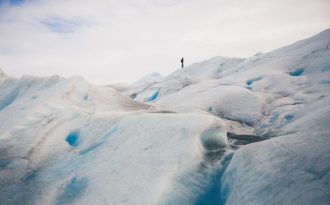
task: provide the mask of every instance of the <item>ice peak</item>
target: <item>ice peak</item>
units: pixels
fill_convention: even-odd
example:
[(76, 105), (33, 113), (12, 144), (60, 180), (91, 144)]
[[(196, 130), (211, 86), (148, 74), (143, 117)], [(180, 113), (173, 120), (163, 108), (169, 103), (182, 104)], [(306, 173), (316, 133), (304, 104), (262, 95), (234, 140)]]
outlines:
[(279, 54), (282, 55), (307, 55), (314, 52), (321, 52), (330, 49), (330, 28), (321, 32), (306, 39), (301, 40), (296, 42), (292, 44), (275, 50), (269, 53), (277, 55)]
[(156, 72), (155, 72), (148, 74), (143, 77), (139, 80), (135, 82), (130, 86), (135, 87), (145, 86), (151, 84), (151, 83), (160, 82), (160, 81), (163, 77), (160, 73)]
[(8, 79), (8, 77), (0, 67), (0, 83), (3, 82), (7, 77)]
[(174, 72), (167, 77), (171, 77), (169, 78), (176, 77), (185, 76), (195, 78), (217, 78), (221, 72), (222, 72), (235, 66), (239, 64), (245, 60), (244, 58), (226, 57), (222, 56), (216, 56), (214, 57), (209, 59), (201, 62), (195, 63), (186, 67), (182, 69), (179, 69)]

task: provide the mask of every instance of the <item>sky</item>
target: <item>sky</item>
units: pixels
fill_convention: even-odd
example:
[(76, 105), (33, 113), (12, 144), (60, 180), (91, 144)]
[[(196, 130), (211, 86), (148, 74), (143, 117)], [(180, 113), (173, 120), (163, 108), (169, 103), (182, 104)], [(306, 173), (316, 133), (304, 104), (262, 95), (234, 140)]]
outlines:
[(268, 52), (272, 50), (311, 36), (320, 32), (330, 27), (330, 0), (324, 0), (0, 0), (0, 68), (8, 75), (15, 77), (26, 75), (46, 76), (57, 74), (66, 77), (77, 75), (83, 76), (87, 81), (95, 84), (132, 83), (150, 72), (157, 72), (166, 75), (181, 67), (180, 59), (184, 56), (186, 65), (205, 60), (215, 56), (240, 57), (249, 57), (258, 52)]

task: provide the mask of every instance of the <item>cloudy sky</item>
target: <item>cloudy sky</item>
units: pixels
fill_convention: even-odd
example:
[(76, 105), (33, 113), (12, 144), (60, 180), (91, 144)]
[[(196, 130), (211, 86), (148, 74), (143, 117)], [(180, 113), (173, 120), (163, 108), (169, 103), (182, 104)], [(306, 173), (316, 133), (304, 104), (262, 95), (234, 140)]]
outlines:
[(64, 76), (80, 75), (89, 81), (96, 84), (105, 84), (121, 82), (131, 83), (148, 73), (157, 71), (165, 75), (180, 67), (180, 58), (185, 57), (186, 65), (216, 56), (243, 57), (248, 57), (260, 51), (266, 52), (313, 35), (330, 27), (330, 0), (324, 0), (0, 0), (0, 67), (9, 75), (18, 77), (24, 74), (43, 76), (57, 74)]

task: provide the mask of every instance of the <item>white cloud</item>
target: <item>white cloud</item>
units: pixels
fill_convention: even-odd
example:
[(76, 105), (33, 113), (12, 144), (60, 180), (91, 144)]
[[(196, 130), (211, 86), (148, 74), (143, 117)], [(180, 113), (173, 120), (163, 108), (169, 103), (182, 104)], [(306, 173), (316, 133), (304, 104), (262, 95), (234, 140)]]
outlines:
[(110, 0), (26, 0), (15, 5), (3, 2), (0, 6), (0, 65), (9, 75), (18, 76), (23, 74), (38, 75), (43, 75), (59, 74), (64, 76), (81, 75), (90, 81), (98, 84), (120, 82), (132, 82), (147, 73), (157, 71), (167, 74), (180, 66), (180, 58), (184, 56), (187, 64), (191, 63), (218, 55), (247, 57), (261, 50), (268, 51), (307, 37), (330, 27), (330, 15), (328, 11), (330, 4), (328, 0), (282, 0), (278, 1), (264, 0), (207, 0), (203, 1), (195, 0), (126, 0), (120, 1)]

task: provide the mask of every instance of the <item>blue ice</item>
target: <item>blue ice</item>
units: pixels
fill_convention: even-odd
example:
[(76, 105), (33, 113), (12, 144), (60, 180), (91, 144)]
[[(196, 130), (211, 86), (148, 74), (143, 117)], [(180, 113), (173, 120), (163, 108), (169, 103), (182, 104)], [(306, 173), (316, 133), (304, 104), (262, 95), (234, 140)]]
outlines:
[(253, 78), (246, 81), (247, 86), (248, 85), (252, 85), (254, 81), (258, 81), (262, 79), (261, 75), (260, 77)]
[(22, 180), (26, 182), (29, 181), (31, 181), (37, 178), (38, 174), (38, 172), (34, 170), (31, 170), (29, 173), (24, 176)]
[(63, 191), (58, 197), (57, 200), (57, 204), (70, 204), (74, 202), (78, 197), (82, 196), (86, 189), (88, 185), (88, 178), (85, 177), (81, 178), (77, 178), (76, 176), (71, 179), (71, 180), (66, 186)]
[(209, 183), (205, 190), (205, 192), (199, 196), (194, 204), (195, 205), (211, 205), (215, 204), (220, 205), (225, 204), (226, 198), (228, 194), (227, 192), (226, 194), (228, 188), (227, 187), (223, 188), (221, 186), (221, 180), (223, 176), (223, 174), (230, 162), (232, 157), (231, 153), (230, 155), (225, 156), (220, 166), (215, 168), (212, 172), (211, 175)]
[(249, 86), (246, 86), (247, 89), (252, 90), (253, 90), (253, 89), (252, 85), (247, 85)]
[(95, 150), (103, 144), (111, 137), (113, 133), (117, 131), (117, 127), (116, 127), (112, 129), (111, 130), (111, 131), (104, 135), (102, 139), (97, 143), (91, 145), (85, 149), (79, 152), (80, 155), (84, 155), (89, 153)]
[(297, 69), (293, 71), (290, 72), (290, 75), (293, 76), (300, 76), (304, 71), (304, 69), (300, 68), (298, 69)]
[(285, 118), (286, 121), (289, 122), (293, 121), (294, 117), (293, 115), (286, 115)]
[[(236, 174), (237, 169), (233, 169), (231, 172), (227, 172), (225, 175), (223, 174), (225, 170), (223, 170), (222, 176), (220, 184), (220, 203), (218, 204), (226, 204), (228, 198), (230, 193), (232, 190)], [(225, 163), (224, 163), (226, 167), (224, 168), (227, 168), (229, 164), (232, 157), (232, 155), (225, 159)]]
[(150, 102), (156, 100), (159, 94), (159, 91), (158, 90), (156, 91), (149, 97), (148, 101)]
[(68, 136), (66, 138), (66, 142), (67, 140), (68, 144), (74, 147), (77, 147), (79, 144), (79, 140), (78, 142), (79, 136), (79, 132), (77, 131), (72, 131), (74, 132), (70, 132)]
[(11, 160), (7, 159), (2, 159), (4, 160), (0, 160), (0, 169), (2, 169), (8, 166), (11, 162)]
[(2, 99), (0, 101), (0, 110), (1, 110), (13, 103), (18, 96), (19, 92), (19, 90), (17, 89), (14, 90), (9, 93), (11, 94), (9, 94)]

